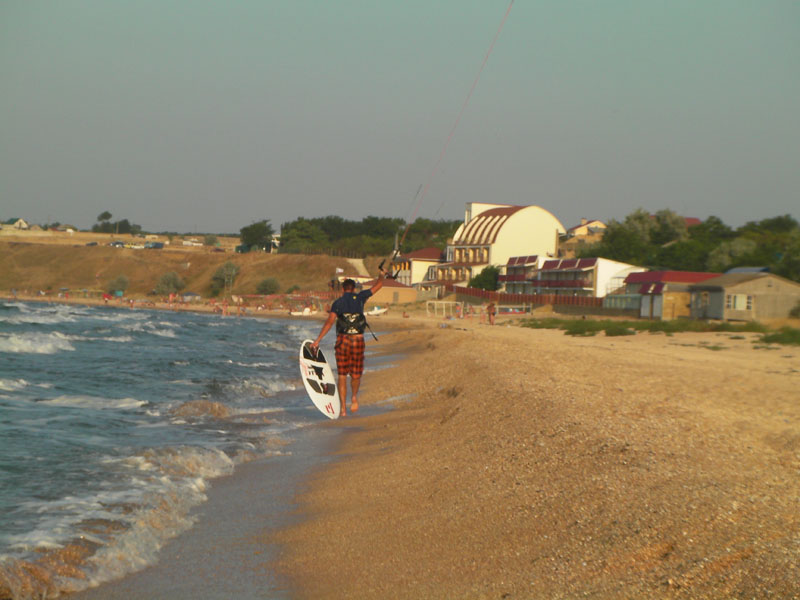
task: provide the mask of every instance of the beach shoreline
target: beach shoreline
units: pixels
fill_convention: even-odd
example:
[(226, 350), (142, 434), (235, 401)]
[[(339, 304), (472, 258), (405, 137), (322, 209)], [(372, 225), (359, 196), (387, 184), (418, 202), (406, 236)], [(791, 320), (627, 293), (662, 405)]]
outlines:
[(466, 322), (447, 327), (392, 332), (385, 341), (403, 348), (408, 356), (394, 369), (372, 373), (359, 399), (367, 405), (404, 395), (392, 412), (358, 419), (359, 430), (347, 431), (336, 454), (345, 458), (313, 473), (308, 489), (297, 498), (301, 518), (291, 526), (263, 538), (283, 549), (275, 567), (290, 580), (292, 598), (511, 597), (569, 598), (584, 595), (606, 598), (673, 597), (796, 597), (800, 592), (796, 540), (800, 524), (795, 508), (800, 489), (796, 475), (800, 460), (800, 411), (795, 396), (800, 379), (800, 350), (791, 346), (771, 351), (754, 347), (757, 336), (715, 333), (643, 334), (627, 337), (572, 338), (559, 331), (487, 326)]
[[(800, 348), (757, 349), (757, 334), (703, 333), (641, 334), (625, 337), (571, 337), (558, 330), (526, 329), (504, 322), (493, 328), (470, 319), (443, 321), (433, 318), (388, 316), (376, 320), (379, 342), (370, 341), (359, 415), (313, 427), (330, 438), (329, 455), (310, 462), (276, 518), (239, 539), (221, 536), (204, 556), (215, 582), (212, 598), (236, 589), (241, 597), (342, 598), (573, 597), (587, 594), (602, 598), (792, 596), (800, 594), (796, 540), (800, 524), (793, 508), (800, 493), (796, 475), (800, 462), (800, 407), (793, 401), (800, 378)], [(206, 535), (203, 524), (219, 484), (222, 502), (241, 505), (246, 488), (263, 484), (273, 466), (255, 463), (214, 485), (198, 525), (164, 547), (165, 562), (74, 597), (79, 598), (148, 598), (153, 589), (169, 590), (170, 580), (192, 566), (192, 555), (183, 551)], [(251, 555), (250, 569), (232, 568), (226, 544)], [(187, 575), (195, 580), (175, 588), (176, 598), (191, 597), (202, 577), (193, 567)], [(389, 368), (373, 368), (382, 355), (393, 357)]]

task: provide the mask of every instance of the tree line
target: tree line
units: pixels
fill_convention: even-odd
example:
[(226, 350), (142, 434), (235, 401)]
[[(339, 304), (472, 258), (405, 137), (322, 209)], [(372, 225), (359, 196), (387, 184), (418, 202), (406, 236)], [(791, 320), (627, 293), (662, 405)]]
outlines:
[(756, 266), (767, 267), (774, 273), (795, 281), (800, 281), (800, 224), (789, 214), (746, 223), (738, 228), (729, 227), (720, 218), (712, 216), (699, 224), (687, 227), (685, 219), (670, 210), (662, 210), (653, 215), (639, 208), (621, 220), (610, 220), (601, 241), (579, 249), (578, 257), (601, 257), (660, 270), (723, 272), (738, 266)]
[[(368, 216), (359, 221), (348, 220), (338, 216), (327, 216), (315, 218), (300, 217), (282, 225), (279, 251), (285, 253), (336, 253), (360, 255), (387, 255), (393, 251), (396, 236), (401, 239), (407, 223), (398, 218)], [(418, 218), (409, 228), (401, 249), (403, 253), (430, 246), (443, 248), (462, 222), (457, 220), (434, 220)], [(268, 249), (274, 232), (269, 220), (262, 220), (242, 228), (240, 232), (242, 244), (250, 248)]]

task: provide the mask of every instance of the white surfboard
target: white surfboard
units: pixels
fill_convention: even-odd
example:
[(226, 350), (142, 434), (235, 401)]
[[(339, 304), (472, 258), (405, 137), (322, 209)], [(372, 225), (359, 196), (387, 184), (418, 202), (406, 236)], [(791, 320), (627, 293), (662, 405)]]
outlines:
[(313, 403), (323, 414), (332, 419), (337, 419), (340, 414), (340, 403), (336, 387), (336, 382), (330, 365), (320, 348), (315, 355), (311, 348), (312, 340), (305, 340), (301, 345), (299, 357), (301, 376), (306, 390)]

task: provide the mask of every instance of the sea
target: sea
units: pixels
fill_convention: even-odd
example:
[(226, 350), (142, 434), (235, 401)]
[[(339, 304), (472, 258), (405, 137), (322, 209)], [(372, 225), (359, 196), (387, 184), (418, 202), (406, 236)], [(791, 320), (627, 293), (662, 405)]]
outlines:
[(317, 322), (275, 318), (262, 318), (77, 305), (0, 301), (0, 597), (27, 598), (50, 597), (61, 591), (78, 591), (154, 564), (164, 543), (193, 526), (196, 507), (204, 502), (214, 479), (234, 472), (238, 465), (255, 460), (283, 461), (291, 453), (290, 444), (300, 430), (325, 419), (307, 399), (299, 377), (296, 352), (303, 339), (316, 337), (320, 327)]

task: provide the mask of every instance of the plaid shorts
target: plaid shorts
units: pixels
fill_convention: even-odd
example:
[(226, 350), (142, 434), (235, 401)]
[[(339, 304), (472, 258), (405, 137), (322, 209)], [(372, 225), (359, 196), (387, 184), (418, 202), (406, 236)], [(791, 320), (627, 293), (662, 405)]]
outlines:
[(338, 374), (358, 377), (362, 375), (364, 367), (364, 355), (365, 345), (364, 336), (359, 334), (356, 335), (338, 334), (335, 345), (335, 354)]

